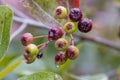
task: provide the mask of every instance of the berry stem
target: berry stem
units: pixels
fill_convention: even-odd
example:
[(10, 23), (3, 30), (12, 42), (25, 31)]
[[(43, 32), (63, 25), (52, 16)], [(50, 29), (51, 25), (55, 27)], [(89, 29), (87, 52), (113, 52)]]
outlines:
[(69, 0), (66, 1), (67, 5), (67, 11), (70, 12), (69, 8), (70, 10)]
[(43, 38), (47, 38), (49, 36), (45, 35), (41, 35), (43, 36), (35, 36), (34, 39)]
[(49, 43), (51, 41), (48, 41), (43, 43), (39, 45), (38, 46), (39, 50), (43, 50)]
[(63, 37), (65, 38), (66, 37), (66, 33), (65, 31)]
[(70, 45), (74, 45), (74, 39), (72, 34), (70, 34), (70, 38), (71, 42), (70, 40)]

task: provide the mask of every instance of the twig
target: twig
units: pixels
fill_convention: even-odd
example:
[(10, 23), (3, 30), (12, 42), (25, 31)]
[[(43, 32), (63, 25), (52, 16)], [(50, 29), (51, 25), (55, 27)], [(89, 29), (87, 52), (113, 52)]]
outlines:
[(28, 24), (30, 25), (37, 26), (43, 28), (47, 28), (48, 29), (50, 28), (41, 23), (37, 21), (31, 19), (23, 18), (18, 17), (14, 16), (13, 20), (14, 18), (14, 22), (15, 21), (23, 23), (20, 27), (21, 28), (19, 28), (11, 35), (10, 42), (14, 39), (14, 37), (18, 35), (20, 33), (26, 28)]
[[(79, 35), (74, 35), (75, 37), (80, 39), (83, 40), (87, 41), (85, 40), (93, 42), (104, 45), (105, 46), (109, 47), (116, 50), (120, 50), (120, 45), (117, 43), (113, 42), (109, 40), (107, 40), (103, 38), (90, 36), (82, 35), (83, 34)], [(25, 23), (29, 23), (27, 24), (35, 26), (42, 28), (50, 29), (50, 27), (46, 27), (48, 26), (42, 24), (37, 21), (30, 19), (24, 19), (26, 18), (22, 19), (24, 18), (14, 17), (14, 20), (22, 23), (26, 21), (28, 21)]]
[[(93, 42), (104, 45), (105, 46), (118, 50), (120, 50), (120, 45), (117, 43), (115, 43), (109, 40), (107, 40), (103, 38), (90, 36), (82, 35), (83, 34), (79, 35), (74, 35), (75, 37), (80, 39), (83, 40), (87, 41), (85, 40)], [(22, 23), (26, 21), (27, 24), (31, 25), (42, 28), (50, 29), (50, 27), (48, 27), (45, 25), (37, 21), (30, 19), (20, 18), (15, 16), (14, 19), (15, 21), (20, 22)]]
[(31, 18), (20, 11), (15, 8), (14, 7), (14, 6), (7, 4), (8, 3), (4, 0), (1, 0), (1, 3), (7, 5), (9, 5), (16, 15), (24, 18)]
[(16, 21), (22, 23), (26, 22), (27, 24), (39, 27), (44, 28), (50, 29), (51, 28), (43, 24), (42, 23), (35, 20), (26, 18), (22, 18), (15, 16), (14, 15), (14, 19), (13, 17), (14, 21)]
[(100, 37), (96, 37), (83, 35), (82, 34), (80, 35), (73, 35), (76, 37), (82, 40), (86, 41), (90, 41), (95, 43), (102, 44), (103, 45), (111, 48), (119, 51), (120, 49), (120, 44), (116, 43), (106, 39)]
[(112, 77), (117, 75), (117, 70), (115, 68), (114, 70), (109, 71), (105, 74), (109, 77)]
[(10, 38), (10, 42), (21, 32), (27, 27), (27, 23), (23, 23), (18, 29), (19, 30), (17, 30), (12, 34)]

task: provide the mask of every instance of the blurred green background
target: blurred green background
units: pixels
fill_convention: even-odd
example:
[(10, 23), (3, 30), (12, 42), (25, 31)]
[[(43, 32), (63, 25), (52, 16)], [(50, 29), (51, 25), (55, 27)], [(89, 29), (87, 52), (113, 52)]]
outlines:
[[(120, 52), (111, 48), (95, 43), (87, 41), (85, 41), (77, 40), (75, 37), (75, 43), (81, 45), (79, 57), (73, 61), (68, 61), (63, 70), (60, 74), (63, 78), (65, 80), (78, 80), (73, 77), (69, 74), (79, 76), (91, 75), (95, 75), (101, 73), (106, 74), (112, 70), (114, 70), (118, 68), (120, 64)], [(118, 35), (119, 31), (120, 21), (120, 0), (81, 0), (80, 7), (80, 8), (83, 12), (85, 17), (91, 18), (93, 21), (93, 30), (88, 33), (84, 35), (88, 35), (96, 37), (102, 37), (106, 39), (110, 40), (119, 44), (120, 44), (120, 39)], [(59, 52), (55, 49), (54, 45), (54, 42), (51, 42), (43, 51), (44, 55), (43, 58), (36, 60), (34, 63), (30, 64), (23, 63), (19, 66), (12, 72), (5, 77), (4, 80), (15, 80), (19, 77), (23, 75), (27, 75), (35, 72), (44, 71), (52, 71), (58, 73), (59, 73), (59, 70), (54, 63), (54, 57), (57, 52)], [(10, 45), (6, 58), (5, 62), (4, 62), (0, 65), (0, 69), (2, 69), (6, 66), (12, 61), (22, 57), (22, 55), (24, 52), (24, 48), (21, 43), (20, 41), (20, 37), (22, 33), (28, 32), (32, 33), (34, 35), (42, 35), (47, 34), (48, 30), (43, 28), (39, 28), (34, 26), (28, 25), (28, 27), (24, 29), (25, 30), (18, 35), (11, 41)], [(39, 0), (41, 7), (46, 11), (52, 16), (53, 16), (52, 12), (57, 5), (53, 5), (55, 4), (53, 0)], [(35, 44), (39, 44), (43, 42), (47, 41), (47, 39), (42, 39), (44, 38), (35, 40)], [(117, 76), (115, 75), (109, 77), (109, 80), (117, 80)], [(75, 34), (84, 34), (79, 32), (78, 32)], [(86, 80), (84, 79), (78, 79), (81, 80)], [(12, 28), (16, 28), (15, 26)]]

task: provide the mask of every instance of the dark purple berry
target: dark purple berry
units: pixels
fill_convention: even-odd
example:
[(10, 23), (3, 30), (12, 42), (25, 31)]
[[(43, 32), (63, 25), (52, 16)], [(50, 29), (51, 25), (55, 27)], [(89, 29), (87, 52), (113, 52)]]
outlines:
[(56, 54), (55, 57), (55, 64), (57, 65), (61, 65), (65, 63), (67, 59), (67, 58), (63, 52), (60, 52)]
[(76, 22), (82, 19), (82, 13), (80, 9), (78, 8), (72, 8), (70, 11), (69, 17), (71, 21)]
[(38, 53), (36, 57), (39, 59), (43, 57), (43, 53), (41, 52), (39, 53)]
[(79, 21), (78, 26), (79, 31), (86, 33), (90, 31), (92, 28), (92, 20), (87, 18), (83, 19), (81, 20), (83, 21)]
[(32, 34), (30, 33), (26, 33), (22, 35), (21, 38), (21, 43), (25, 46), (26, 46), (31, 43), (32, 43), (34, 39)]
[(49, 30), (48, 35), (48, 37), (49, 41), (56, 40), (59, 38), (61, 38), (63, 35), (63, 30), (59, 27), (53, 27)]

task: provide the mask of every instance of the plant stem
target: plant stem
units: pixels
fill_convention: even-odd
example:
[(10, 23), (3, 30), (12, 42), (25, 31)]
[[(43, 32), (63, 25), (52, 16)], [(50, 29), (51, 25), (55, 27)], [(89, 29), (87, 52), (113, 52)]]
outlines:
[(39, 50), (43, 50), (49, 43), (51, 41), (48, 41), (43, 43), (39, 45), (38, 46)]
[(90, 41), (94, 43), (100, 44), (111, 48), (116, 50), (120, 51), (120, 44), (118, 43), (116, 43), (112, 41), (99, 37), (91, 36), (84, 35), (80, 34), (82, 35), (73, 35), (77, 38), (78, 38), (83, 41)]
[(49, 36), (45, 35), (41, 35), (43, 36), (35, 36), (34, 39), (43, 38), (47, 38)]
[(72, 34), (70, 34), (70, 38), (71, 42), (70, 40), (70, 45), (74, 45), (74, 39)]

